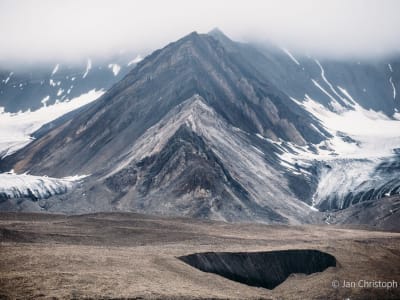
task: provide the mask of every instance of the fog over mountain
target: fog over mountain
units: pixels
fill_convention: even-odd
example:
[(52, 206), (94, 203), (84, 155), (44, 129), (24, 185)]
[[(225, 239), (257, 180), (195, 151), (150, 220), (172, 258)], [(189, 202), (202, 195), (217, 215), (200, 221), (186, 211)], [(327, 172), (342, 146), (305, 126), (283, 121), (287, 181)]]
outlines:
[(400, 9), (400, 2), (395, 0), (359, 0), (317, 1), (313, 0), (299, 1), (290, 0), (278, 1), (266, 1), (256, 0), (227, 2), (223, 1), (183, 1), (177, 0), (167, 1), (84, 1), (21, 1), (1, 0), (0, 5), (0, 36), (2, 43), (0, 50), (0, 65), (5, 66), (42, 62), (85, 61), (89, 57), (101, 57), (123, 51), (131, 51), (147, 53), (192, 31), (207, 32), (217, 26), (233, 39), (246, 42), (271, 42), (299, 52), (322, 56), (370, 58), (391, 55), (400, 51), (400, 19), (397, 14)]

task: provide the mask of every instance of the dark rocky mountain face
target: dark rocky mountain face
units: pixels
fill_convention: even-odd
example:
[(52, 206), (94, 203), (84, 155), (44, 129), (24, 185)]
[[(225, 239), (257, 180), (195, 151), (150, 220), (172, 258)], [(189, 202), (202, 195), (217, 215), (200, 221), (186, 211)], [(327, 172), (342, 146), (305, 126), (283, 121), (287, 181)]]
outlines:
[[(325, 219), (330, 212), (399, 192), (397, 157), (389, 157), (336, 160), (350, 146), (361, 153), (370, 140), (358, 140), (358, 132), (344, 132), (331, 126), (347, 122), (348, 114), (357, 118), (362, 115), (361, 121), (376, 119), (392, 131), (398, 108), (396, 89), (399, 82), (397, 60), (387, 63), (370, 63), (321, 61), (303, 56), (295, 57), (286, 49), (260, 47), (233, 42), (217, 30), (207, 35), (193, 33), (153, 53), (140, 62), (121, 80), (96, 101), (44, 127), (35, 134), (36, 139), (18, 152), (0, 161), (0, 170), (5, 171), (13, 169), (18, 173), (29, 171), (35, 175), (48, 175), (54, 177), (89, 174), (79, 186), (63, 195), (57, 194), (46, 199), (38, 199), (38, 207), (50, 211), (77, 212), (121, 210), (237, 221), (254, 221), (274, 223), (310, 223)], [(364, 180), (354, 170), (364, 171), (364, 166), (370, 166), (375, 175), (368, 177), (368, 171)], [(335, 123), (325, 121), (326, 116), (339, 120)], [(13, 207), (12, 200), (7, 200), (7, 207)], [(337, 181), (339, 185), (337, 193), (333, 192)], [(367, 161), (359, 168), (359, 161)]]

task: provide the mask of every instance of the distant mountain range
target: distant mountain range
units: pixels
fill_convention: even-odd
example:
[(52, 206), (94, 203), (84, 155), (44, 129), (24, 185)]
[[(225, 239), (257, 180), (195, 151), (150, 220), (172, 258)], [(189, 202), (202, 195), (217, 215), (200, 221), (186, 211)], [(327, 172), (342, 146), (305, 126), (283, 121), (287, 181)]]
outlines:
[[(393, 196), (400, 192), (400, 99), (397, 90), (400, 86), (400, 57), (384, 61), (358, 61), (318, 59), (293, 53), (286, 48), (238, 43), (231, 40), (217, 29), (207, 34), (192, 33), (147, 56), (129, 71), (125, 68), (99, 68), (88, 83), (90, 72), (75, 76), (76, 85), (81, 82), (82, 89), (106, 88), (115, 82), (100, 98), (47, 124), (33, 134), (34, 139), (13, 154), (5, 154), (0, 162), (0, 170), (7, 173), (0, 173), (0, 210), (41, 210), (74, 213), (117, 210), (233, 221), (253, 221), (269, 223), (348, 223), (373, 222), (381, 217), (381, 224), (390, 223), (399, 216), (398, 198)], [(55, 89), (67, 90), (72, 76), (62, 72), (61, 66), (56, 66), (45, 81), (54, 98)], [(30, 99), (17, 104), (7, 88), (0, 91), (0, 104), (13, 111), (30, 106), (40, 98), (27, 90)], [(3, 188), (1, 181), (25, 172), (37, 176)], [(357, 219), (371, 209), (378, 212), (370, 221)], [(57, 182), (57, 191), (52, 192), (47, 182)], [(80, 175), (75, 182), (67, 176)], [(48, 193), (34, 192), (47, 187)], [(376, 208), (376, 203), (383, 203), (381, 209)], [(57, 75), (66, 83), (58, 83)], [(350, 209), (354, 218), (348, 217)]]
[(135, 55), (121, 54), (107, 59), (97, 60), (88, 58), (83, 64), (77, 64), (57, 63), (53, 65), (43, 65), (39, 64), (30, 66), (19, 66), (12, 69), (0, 67), (0, 104), (4, 109), (4, 111), (14, 113), (19, 111), (36, 110), (45, 105), (53, 105), (56, 101), (61, 102), (75, 98), (92, 90), (108, 89), (115, 83), (123, 78), (136, 63), (141, 60), (141, 55)]

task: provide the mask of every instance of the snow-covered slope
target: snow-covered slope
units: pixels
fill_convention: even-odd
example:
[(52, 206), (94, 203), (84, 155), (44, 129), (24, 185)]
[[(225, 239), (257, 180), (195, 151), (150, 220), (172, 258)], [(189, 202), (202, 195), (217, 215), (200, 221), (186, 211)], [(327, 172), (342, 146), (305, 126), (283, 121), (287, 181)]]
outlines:
[(0, 112), (0, 158), (2, 158), (13, 153), (33, 140), (31, 135), (43, 125), (60, 117), (65, 114), (81, 107), (99, 98), (105, 91), (103, 90), (92, 90), (73, 99), (67, 99), (62, 102), (56, 101), (56, 103), (51, 105), (45, 105), (39, 109), (32, 111), (29, 110), (24, 112), (13, 113), (5, 112), (3, 108)]

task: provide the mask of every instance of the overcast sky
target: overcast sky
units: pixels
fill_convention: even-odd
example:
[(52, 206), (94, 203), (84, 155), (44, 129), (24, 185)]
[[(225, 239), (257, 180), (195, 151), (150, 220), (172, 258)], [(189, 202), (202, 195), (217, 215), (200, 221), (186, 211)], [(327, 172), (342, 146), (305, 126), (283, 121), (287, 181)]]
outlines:
[(156, 49), (192, 31), (207, 32), (217, 26), (233, 39), (243, 41), (270, 41), (297, 51), (307, 51), (311, 54), (318, 54), (334, 56), (373, 56), (389, 54), (400, 50), (400, 0), (394, 0), (278, 0), (274, 1), (262, 0), (227, 1), (217, 0), (154, 0), (130, 1), (114, 0), (110, 1), (92, 0), (40, 0), (36, 1), (8, 0), (0, 0), (0, 64), (15, 62), (57, 60), (73, 60), (104, 55), (124, 49), (137, 53)]

